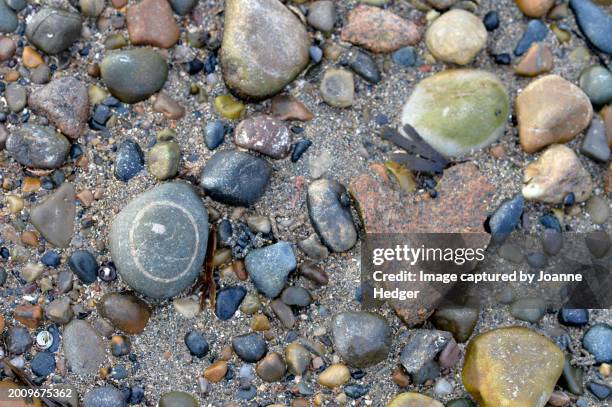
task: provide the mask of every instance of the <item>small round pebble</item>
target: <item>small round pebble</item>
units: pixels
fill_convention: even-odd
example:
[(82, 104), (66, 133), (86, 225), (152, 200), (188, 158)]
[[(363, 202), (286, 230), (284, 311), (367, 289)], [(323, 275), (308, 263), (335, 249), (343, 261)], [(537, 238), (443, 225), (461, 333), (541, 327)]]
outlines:
[(197, 331), (189, 331), (185, 336), (184, 341), (191, 354), (199, 358), (203, 358), (209, 351), (209, 345), (203, 334)]

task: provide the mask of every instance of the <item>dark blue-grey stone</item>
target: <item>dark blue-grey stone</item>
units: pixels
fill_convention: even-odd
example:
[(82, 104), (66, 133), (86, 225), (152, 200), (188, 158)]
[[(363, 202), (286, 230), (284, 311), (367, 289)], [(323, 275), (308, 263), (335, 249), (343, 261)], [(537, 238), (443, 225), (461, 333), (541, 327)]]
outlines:
[(60, 265), (61, 261), (61, 259), (59, 255), (54, 251), (46, 251), (41, 258), (41, 262), (47, 266), (52, 267), (56, 267)]
[(100, 65), (102, 78), (113, 96), (125, 103), (135, 103), (147, 99), (162, 88), (167, 80), (168, 66), (166, 62), (156, 51), (146, 48), (135, 48), (128, 50), (115, 51), (105, 56)]
[(547, 305), (544, 299), (540, 298), (523, 298), (515, 301), (510, 308), (510, 313), (514, 318), (532, 323), (536, 323), (546, 314)]
[(114, 264), (122, 278), (135, 290), (153, 298), (171, 298), (191, 285), (198, 276), (206, 254), (208, 234), (208, 215), (202, 201), (191, 185), (181, 182), (168, 182), (160, 185), (134, 198), (114, 219), (109, 236), (110, 250)]
[(343, 185), (333, 180), (321, 179), (312, 182), (308, 188), (308, 197), (307, 201), (308, 211), (312, 225), (319, 236), (322, 243), (335, 252), (344, 252), (349, 250), (357, 243), (357, 232), (353, 222), (350, 206), (350, 198), (346, 189)]
[(225, 127), (222, 121), (217, 120), (207, 123), (205, 129), (204, 138), (206, 146), (210, 150), (214, 150), (222, 144), (224, 140), (225, 134)]
[(226, 288), (217, 293), (216, 302), (216, 314), (219, 319), (224, 320), (228, 320), (233, 317), (233, 316), (245, 297), (247, 292), (245, 288), (240, 286)]
[(349, 63), (349, 67), (356, 73), (364, 79), (369, 82), (375, 84), (381, 81), (381, 75), (377, 65), (375, 61), (367, 54), (363, 52), (359, 51), (355, 51), (351, 57)]
[(558, 318), (560, 323), (567, 326), (573, 326), (577, 327), (584, 326), (589, 323), (589, 311), (586, 309), (577, 309), (561, 308), (558, 314)]
[(17, 12), (18, 12), (24, 9), (27, 5), (27, 1), (25, 0), (6, 0), (6, 4), (11, 8)]
[(302, 287), (294, 286), (290, 286), (283, 290), (280, 298), (283, 303), (289, 306), (306, 307), (312, 303), (312, 297), (309, 291)]
[(612, 386), (602, 383), (592, 381), (587, 384), (587, 387), (591, 393), (595, 395), (599, 400), (605, 400), (612, 395)]
[(541, 252), (531, 252), (526, 255), (526, 257), (527, 263), (533, 268), (537, 270), (541, 269), (545, 266), (547, 262), (547, 258), (545, 254)]
[(597, 363), (612, 363), (612, 328), (609, 324), (601, 323), (591, 327), (584, 336), (582, 342), (585, 349), (595, 356)]
[(548, 33), (548, 29), (542, 21), (538, 20), (531, 20), (528, 24), (526, 29), (522, 37), (519, 41), (514, 51), (515, 56), (520, 56), (524, 54), (530, 47), (533, 43), (543, 41), (546, 37)]
[(270, 298), (274, 298), (279, 295), (286, 283), (288, 275), (295, 270), (297, 265), (295, 256), (292, 245), (286, 242), (280, 242), (263, 248), (253, 250), (249, 252), (245, 259), (245, 263), (247, 271), (251, 279), (260, 292)]
[(80, 250), (73, 253), (70, 257), (68, 263), (70, 268), (83, 284), (91, 284), (97, 280), (97, 276), (98, 264), (94, 256), (88, 251), (84, 250)]
[(45, 7), (36, 13), (27, 24), (26, 35), (29, 41), (39, 49), (48, 54), (57, 54), (67, 49), (75, 42), (79, 39), (82, 27), (82, 21), (79, 14), (49, 7)]
[(397, 64), (404, 67), (412, 67), (416, 65), (417, 61), (417, 54), (415, 48), (408, 46), (410, 47), (405, 47), (398, 50), (394, 52), (392, 56), (392, 60)]
[(490, 218), (489, 225), (493, 241), (497, 243), (503, 243), (517, 227), (521, 219), (524, 209), (524, 199), (521, 193), (519, 194), (511, 200), (504, 201)]
[(435, 359), (452, 338), (452, 334), (445, 331), (422, 329), (418, 329), (413, 331), (406, 345), (402, 351), (400, 357), (400, 361), (406, 372), (412, 376), (414, 383), (421, 384), (427, 380), (436, 377), (440, 369)]
[[(605, 163), (610, 159), (611, 151), (609, 146), (604, 123), (599, 117), (595, 116), (592, 121), (587, 131), (580, 148), (580, 152), (584, 155), (589, 157), (593, 160)], [(610, 85), (612, 89), (612, 83)]]
[(500, 23), (499, 14), (495, 11), (490, 11), (485, 14), (485, 15), (483, 19), (483, 24), (484, 24), (487, 31), (493, 31), (497, 29), (499, 27)]
[(297, 162), (311, 145), (312, 145), (312, 141), (311, 141), (307, 139), (301, 139), (295, 143), (291, 156), (291, 162)]
[(17, 355), (23, 354), (31, 348), (33, 342), (29, 332), (27, 328), (19, 326), (13, 326), (15, 327), (10, 327), (4, 337), (6, 348), (10, 354)]
[(323, 55), (323, 51), (318, 46), (314, 46), (314, 45), (309, 47), (309, 55), (311, 59), (314, 63), (319, 63), (322, 59)]
[(228, 205), (239, 206), (251, 206), (262, 196), (270, 178), (272, 171), (271, 167), (264, 159), (236, 150), (224, 150), (216, 153), (206, 164), (201, 174), (200, 183), (207, 194), (214, 200)]
[(209, 345), (203, 334), (197, 331), (190, 331), (184, 336), (184, 341), (191, 354), (199, 358), (203, 358), (209, 351)]
[(597, 6), (591, 0), (570, 0), (570, 6), (575, 14), (578, 25), (582, 31), (590, 41), (594, 45), (602, 51), (608, 54), (612, 54), (612, 16), (601, 7)]
[(17, 17), (13, 10), (11, 10), (4, 0), (0, 0), (0, 33), (10, 33), (16, 30), (18, 23)]
[(31, 360), (31, 369), (34, 374), (39, 377), (45, 377), (51, 374), (55, 370), (56, 364), (55, 359), (53, 354), (49, 352), (40, 352)]
[(182, 16), (187, 15), (195, 6), (198, 2), (198, 0), (170, 0), (170, 4), (175, 13)]
[(385, 359), (390, 351), (391, 343), (391, 330), (386, 320), (378, 314), (366, 312), (344, 312), (334, 316), (331, 323), (331, 328), (334, 348), (344, 360), (349, 365), (360, 368), (370, 366), (378, 363)]
[(232, 339), (232, 347), (235, 353), (244, 361), (250, 363), (255, 363), (264, 357), (268, 350), (266, 342), (261, 334), (254, 333), (238, 335)]
[(120, 180), (126, 182), (138, 174), (144, 167), (144, 156), (142, 150), (136, 141), (129, 139), (123, 141), (118, 150), (115, 164), (114, 173), (115, 177)]
[(3, 286), (7, 279), (7, 274), (5, 269), (1, 268), (0, 269), (0, 287)]
[(61, 167), (66, 159), (70, 150), (70, 142), (63, 136), (50, 127), (27, 124), (9, 133), (5, 147), (10, 156), (24, 166), (42, 169), (53, 169)]
[(353, 399), (358, 399), (364, 396), (369, 392), (370, 388), (368, 385), (354, 384), (349, 384), (344, 387), (344, 391), (347, 396)]
[(125, 407), (127, 406), (125, 398), (122, 392), (113, 386), (106, 386), (102, 387), (98, 387), (88, 392), (83, 399), (83, 407)]

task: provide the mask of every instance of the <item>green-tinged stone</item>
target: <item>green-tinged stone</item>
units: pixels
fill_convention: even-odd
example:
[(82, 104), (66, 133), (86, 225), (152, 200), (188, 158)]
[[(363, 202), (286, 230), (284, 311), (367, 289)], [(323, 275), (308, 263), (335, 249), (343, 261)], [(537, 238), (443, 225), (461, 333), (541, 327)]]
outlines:
[(168, 73), (168, 67), (165, 61), (156, 51), (146, 48), (137, 48), (128, 50), (112, 52), (103, 59), (100, 66), (102, 78), (113, 96), (126, 103), (135, 103), (146, 99), (161, 89), (165, 84)]
[(386, 407), (444, 407), (443, 404), (427, 396), (416, 393), (406, 392), (407, 393), (402, 393), (395, 397)]
[(242, 115), (245, 109), (245, 105), (241, 102), (230, 95), (221, 95), (216, 97), (214, 101), (214, 105), (216, 109), (223, 117), (228, 119), (233, 120), (239, 119)]
[(581, 72), (579, 79), (579, 86), (588, 96), (592, 103), (597, 106), (605, 105), (612, 102), (612, 72), (600, 65), (592, 65)]
[(220, 56), (224, 79), (228, 87), (236, 94), (249, 99), (264, 99), (279, 92), (307, 67), (309, 60), (309, 47), (311, 42), (305, 27), (299, 20), (284, 4), (277, 0), (227, 0), (225, 6), (225, 16), (224, 33)]
[(193, 396), (187, 393), (177, 391), (172, 391), (165, 394), (160, 398), (158, 407), (198, 407), (199, 404)]
[(104, 44), (106, 49), (113, 50), (122, 48), (126, 46), (127, 45), (127, 41), (124, 36), (118, 33), (109, 36), (106, 40)]
[(558, 385), (564, 389), (575, 395), (582, 395), (584, 392), (583, 381), (584, 371), (578, 366), (573, 366), (571, 363), (571, 356), (566, 355), (563, 370), (562, 376), (558, 379)]
[(465, 306), (443, 306), (438, 308), (432, 317), (432, 320), (436, 328), (440, 330), (447, 331), (452, 333), (457, 342), (466, 342), (472, 334), (478, 320), (480, 307), (474, 304), (470, 304)]
[(175, 141), (171, 140), (169, 141), (159, 141), (150, 151), (148, 157), (148, 167), (150, 173), (160, 180), (166, 180), (175, 176), (179, 170), (181, 155), (178, 144)]
[(495, 75), (485, 71), (465, 69), (445, 71), (423, 80), (416, 87), (403, 109), (402, 124), (409, 124), (414, 127), (424, 140), (442, 154), (451, 157), (458, 156), (487, 146), (503, 135), (509, 112), (509, 98), (506, 88)]
[(522, 298), (524, 299), (519, 299), (512, 304), (510, 308), (510, 312), (513, 317), (517, 319), (533, 323), (537, 323), (544, 315), (546, 311), (546, 302), (540, 298)]
[(491, 330), (472, 339), (467, 348), (462, 376), (465, 388), (475, 399), (481, 407), (517, 406), (526, 407), (542, 407), (546, 404), (563, 369), (564, 361), (564, 354), (552, 341), (540, 334), (523, 327), (509, 327)]

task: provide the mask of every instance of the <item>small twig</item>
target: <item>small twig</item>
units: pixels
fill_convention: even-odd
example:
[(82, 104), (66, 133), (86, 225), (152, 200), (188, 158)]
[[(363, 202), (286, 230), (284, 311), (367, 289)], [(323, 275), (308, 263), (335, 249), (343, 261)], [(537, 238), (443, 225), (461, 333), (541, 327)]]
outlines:
[(217, 244), (216, 237), (216, 230), (214, 226), (211, 226), (209, 232), (206, 257), (202, 272), (197, 283), (192, 290), (194, 293), (200, 290), (200, 309), (202, 310), (205, 306), (205, 302), (207, 298), (210, 299), (211, 305), (214, 309), (216, 298), (216, 286), (214, 280), (214, 256)]

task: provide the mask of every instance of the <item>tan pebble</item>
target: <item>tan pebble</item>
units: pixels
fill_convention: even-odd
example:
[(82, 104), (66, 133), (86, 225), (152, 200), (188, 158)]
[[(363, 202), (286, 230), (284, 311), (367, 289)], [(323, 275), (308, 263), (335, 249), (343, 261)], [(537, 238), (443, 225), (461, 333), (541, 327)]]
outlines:
[(490, 149), (491, 156), (496, 159), (500, 159), (504, 157), (506, 153), (505, 147), (501, 144), (497, 144)]
[(77, 159), (75, 163), (79, 168), (86, 168), (89, 164), (89, 160), (87, 156), (87, 155), (84, 154), (77, 158)]
[(31, 177), (25, 177), (25, 179), (23, 180), (21, 188), (22, 188), (22, 192), (26, 193), (35, 192), (39, 190), (41, 186), (41, 182), (39, 178)]
[(232, 358), (233, 354), (233, 352), (231, 346), (230, 347), (229, 345), (224, 347), (221, 353), (220, 359), (223, 360), (228, 361)]
[(76, 195), (77, 199), (81, 202), (83, 206), (87, 208), (91, 206), (94, 200), (94, 198), (93, 194), (90, 190), (86, 189), (80, 192)]
[(128, 0), (111, 0), (111, 2), (114, 8), (119, 9), (123, 8), (124, 7), (128, 4)]
[(551, 395), (548, 401), (548, 405), (552, 406), (559, 407), (565, 406), (571, 403), (571, 399), (569, 397), (565, 392), (561, 391), (554, 391)]
[(314, 402), (315, 406), (320, 406), (324, 403), (325, 399), (324, 395), (321, 393), (317, 393), (313, 399), (313, 404)]
[(4, 317), (0, 314), (0, 332), (1, 334), (4, 329), (5, 325), (5, 321)]
[(254, 315), (251, 323), (251, 327), (253, 331), (264, 331), (269, 330), (271, 326), (270, 325), (269, 319), (263, 314), (257, 314), (255, 315)]
[(307, 400), (303, 398), (297, 398), (293, 400), (291, 407), (309, 407), (309, 404)]
[(334, 61), (338, 60), (344, 51), (344, 49), (340, 46), (334, 43), (329, 43), (331, 44), (326, 45), (324, 49), (324, 57), (330, 61)]
[(385, 165), (380, 163), (372, 163), (374, 164), (370, 164), (368, 168), (374, 173), (385, 183), (389, 183), (390, 180)]
[(319, 384), (329, 388), (333, 388), (341, 386), (350, 380), (350, 373), (348, 368), (342, 364), (333, 364), (323, 371), (319, 376), (318, 380)]
[[(611, 365), (607, 363), (602, 363), (600, 366), (599, 371), (601, 375), (605, 377), (609, 377), (612, 373), (612, 365)], [(1, 328), (0, 330), (1, 332)]]
[(409, 386), (411, 382), (410, 378), (404, 371), (401, 367), (398, 367), (393, 371), (392, 376), (392, 380), (400, 387), (407, 387)]
[(206, 368), (203, 374), (204, 378), (213, 383), (217, 383), (222, 380), (225, 376), (228, 369), (227, 365), (227, 361), (219, 360)]
[(21, 242), (26, 245), (32, 247), (36, 247), (38, 244), (38, 236), (35, 232), (31, 231), (26, 231), (21, 234)]
[(550, 49), (547, 45), (537, 42), (532, 45), (524, 56), (523, 56), (515, 67), (514, 70), (518, 75), (531, 77), (550, 72), (553, 68), (553, 55)]
[(575, 85), (557, 75), (547, 75), (531, 82), (519, 95), (516, 100), (516, 108), (520, 142), (524, 152), (533, 153), (553, 143), (564, 143), (571, 140), (588, 126), (593, 116), (593, 108), (587, 95)]
[(22, 61), (24, 66), (29, 69), (33, 69), (38, 67), (44, 63), (43, 57), (33, 48), (29, 46), (25, 46), (23, 52), (22, 57)]
[(159, 113), (163, 113), (166, 118), (172, 120), (176, 120), (182, 118), (185, 114), (185, 108), (167, 94), (164, 92), (160, 92), (155, 99), (153, 106), (154, 111)]
[(522, 189), (523, 196), (528, 200), (550, 203), (562, 203), (565, 197), (570, 193), (574, 193), (577, 202), (584, 202), (592, 195), (593, 183), (589, 172), (585, 169), (573, 150), (564, 145), (555, 144), (547, 149), (538, 160), (530, 164), (525, 168), (523, 181), (524, 185)]
[(4, 78), (6, 82), (11, 83), (17, 81), (21, 76), (21, 75), (18, 71), (14, 70), (11, 70), (5, 74)]
[(516, 0), (517, 5), (522, 12), (528, 17), (537, 18), (543, 17), (551, 8), (555, 4), (555, 0)]
[(24, 207), (24, 200), (18, 196), (14, 195), (8, 195), (6, 199), (8, 208), (11, 213), (14, 214), (20, 213)]
[(180, 31), (174, 18), (173, 12), (167, 0), (144, 0), (129, 7), (127, 12), (126, 19), (130, 42), (134, 45), (149, 45), (161, 48), (168, 48), (173, 46), (178, 40), (180, 35)]

